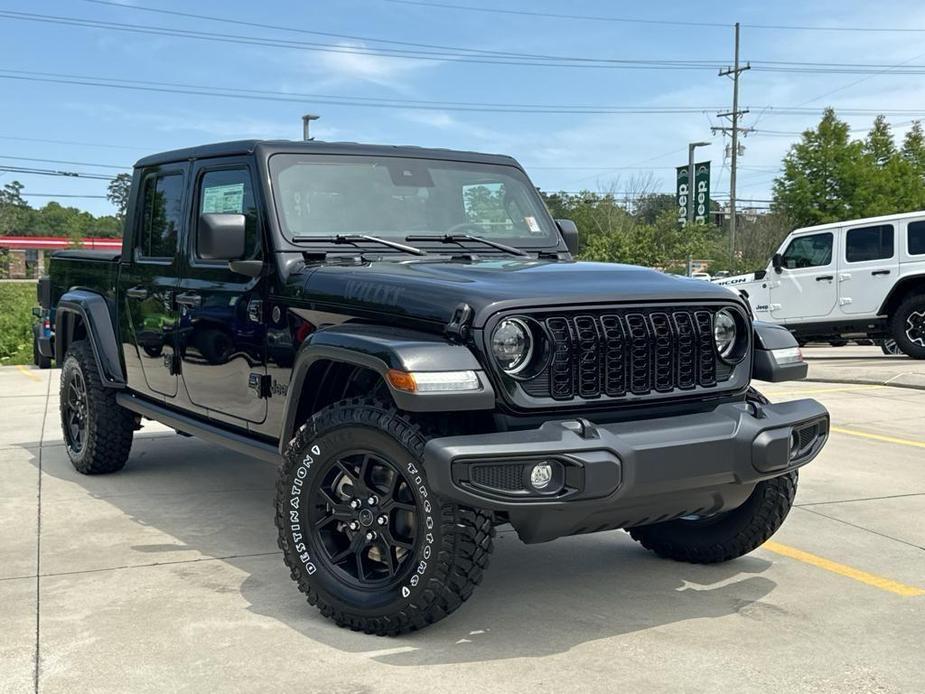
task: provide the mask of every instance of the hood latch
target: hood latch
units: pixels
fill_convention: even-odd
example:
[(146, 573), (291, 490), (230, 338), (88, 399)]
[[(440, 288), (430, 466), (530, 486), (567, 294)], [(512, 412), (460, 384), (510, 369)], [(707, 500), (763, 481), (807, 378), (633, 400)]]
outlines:
[(462, 342), (468, 338), (471, 324), (474, 313), (472, 307), (465, 303), (460, 303), (454, 310), (453, 316), (445, 328), (445, 333), (453, 340)]

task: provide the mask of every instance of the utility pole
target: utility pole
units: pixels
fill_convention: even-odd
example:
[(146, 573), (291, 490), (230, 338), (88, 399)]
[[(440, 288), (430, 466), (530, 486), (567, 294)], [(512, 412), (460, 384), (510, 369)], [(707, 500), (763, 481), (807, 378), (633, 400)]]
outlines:
[(740, 116), (747, 114), (749, 109), (740, 110), (738, 105), (739, 87), (739, 78), (741, 73), (750, 69), (750, 63), (740, 67), (739, 55), (740, 37), (740, 24), (735, 22), (734, 63), (733, 67), (724, 69), (719, 72), (719, 76), (731, 76), (733, 80), (733, 102), (731, 111), (718, 114), (719, 117), (730, 118), (732, 127), (727, 126), (710, 128), (714, 132), (731, 133), (730, 197), (729, 224), (731, 258), (735, 262), (736, 206), (736, 186), (738, 147), (738, 134), (751, 132), (751, 128), (740, 128), (738, 124)]

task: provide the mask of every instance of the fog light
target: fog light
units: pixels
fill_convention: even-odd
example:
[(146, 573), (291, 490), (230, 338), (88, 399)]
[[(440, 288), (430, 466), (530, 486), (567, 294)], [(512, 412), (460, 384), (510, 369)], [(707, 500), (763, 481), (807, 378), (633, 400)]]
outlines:
[(797, 455), (800, 449), (800, 436), (796, 430), (792, 430), (790, 440), (790, 459), (792, 460), (797, 457)]
[(552, 480), (553, 474), (552, 466), (547, 462), (542, 462), (533, 466), (530, 473), (530, 482), (533, 487), (538, 490), (544, 489), (549, 485)]

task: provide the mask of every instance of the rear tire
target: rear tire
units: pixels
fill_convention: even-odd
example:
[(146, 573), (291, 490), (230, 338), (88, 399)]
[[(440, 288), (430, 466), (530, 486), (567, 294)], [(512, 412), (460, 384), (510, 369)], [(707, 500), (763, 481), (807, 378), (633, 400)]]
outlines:
[(880, 347), (882, 352), (886, 355), (896, 356), (904, 354), (899, 347), (895, 339), (891, 338), (886, 338), (880, 341)]
[(925, 359), (925, 294), (912, 294), (904, 299), (890, 318), (890, 331), (901, 351), (909, 357), (917, 359)]
[(313, 416), (298, 432), (288, 446), (277, 488), (276, 522), (285, 563), (310, 604), (317, 606), (323, 615), (339, 625), (372, 634), (395, 635), (425, 627), (447, 616), (465, 602), (481, 579), (492, 551), (492, 515), (441, 499), (431, 490), (420, 462), (427, 437), (410, 417), (387, 405), (368, 400), (346, 400), (333, 404)]
[(794, 472), (758, 483), (750, 496), (742, 506), (727, 512), (701, 519), (683, 519), (629, 529), (630, 536), (644, 547), (663, 557), (679, 561), (702, 564), (724, 562), (743, 556), (763, 544), (779, 529), (793, 504), (796, 491), (798, 475)]
[(105, 474), (121, 470), (126, 462), (131, 448), (135, 422), (133, 413), (117, 404), (114, 390), (103, 387), (90, 344), (82, 340), (71, 344), (66, 354), (62, 367), (60, 393), (60, 408), (62, 428), (67, 453), (75, 469), (84, 474)]

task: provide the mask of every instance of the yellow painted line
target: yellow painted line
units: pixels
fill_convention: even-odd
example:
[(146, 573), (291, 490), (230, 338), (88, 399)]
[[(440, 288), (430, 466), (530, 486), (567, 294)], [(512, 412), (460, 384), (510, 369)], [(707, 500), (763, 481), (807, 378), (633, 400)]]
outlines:
[(833, 426), (829, 428), (833, 432), (884, 442), (920, 448), (925, 448), (925, 442), (897, 437), (869, 433), (841, 427)]
[(36, 381), (41, 381), (41, 379), (24, 366), (20, 364), (21, 365), (17, 365), (17, 369), (29, 378)]
[(774, 553), (794, 559), (883, 590), (905, 597), (915, 597), (925, 595), (925, 590), (870, 573), (773, 541), (768, 541), (761, 547)]

